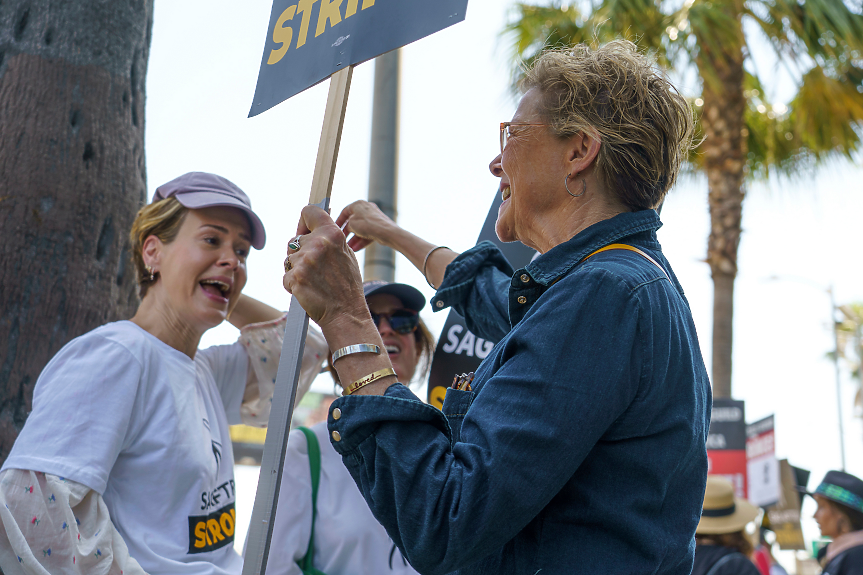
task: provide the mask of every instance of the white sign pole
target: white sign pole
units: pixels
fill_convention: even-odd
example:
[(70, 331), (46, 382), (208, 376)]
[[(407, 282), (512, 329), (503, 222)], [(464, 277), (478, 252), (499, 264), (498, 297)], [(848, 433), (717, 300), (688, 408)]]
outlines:
[[(243, 575), (263, 575), (265, 572), (272, 535), (285, 456), (296, 395), (309, 317), (292, 295), (272, 404), (255, 501), (244, 556)], [(309, 203), (328, 210), (353, 68), (349, 66), (332, 75)]]

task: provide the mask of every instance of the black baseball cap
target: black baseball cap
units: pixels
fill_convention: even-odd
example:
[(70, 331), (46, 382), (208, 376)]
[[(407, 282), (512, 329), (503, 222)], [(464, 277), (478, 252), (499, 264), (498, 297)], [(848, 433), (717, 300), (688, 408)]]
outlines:
[(420, 291), (413, 287), (406, 284), (392, 282), (388, 282), (381, 280), (370, 280), (363, 283), (364, 295), (367, 298), (372, 295), (381, 294), (390, 294), (400, 299), (404, 306), (408, 309), (418, 312), (422, 310), (426, 302), (425, 298)]

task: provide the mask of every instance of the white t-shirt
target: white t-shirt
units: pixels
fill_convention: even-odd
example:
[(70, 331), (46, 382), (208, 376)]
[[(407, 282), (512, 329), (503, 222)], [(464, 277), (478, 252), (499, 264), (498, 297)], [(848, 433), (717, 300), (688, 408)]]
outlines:
[(235, 574), (241, 571), (242, 561), (234, 551), (235, 503), (232, 448), (228, 423), (238, 423), (249, 363), (245, 350), (240, 343), (200, 350), (193, 360), (132, 323), (123, 321), (104, 325), (71, 341), (51, 360), (41, 374), (34, 391), (33, 410), (2, 469), (27, 469), (53, 474), (81, 483), (102, 495), (113, 522), (134, 557), (145, 571), (152, 574)]
[[(314, 567), (328, 575), (353, 575), (357, 574), (382, 575), (417, 575), (416, 571), (407, 563), (384, 529), (373, 516), (355, 483), (329, 440), (326, 421), (310, 427), (320, 442), (321, 468), (317, 500), (317, 512), (315, 526)], [(290, 435), (285, 460), (266, 573), (270, 575), (301, 575), (297, 562), (305, 556), (310, 540), (312, 507), (311, 480), (306, 436), (299, 430), (293, 430)]]

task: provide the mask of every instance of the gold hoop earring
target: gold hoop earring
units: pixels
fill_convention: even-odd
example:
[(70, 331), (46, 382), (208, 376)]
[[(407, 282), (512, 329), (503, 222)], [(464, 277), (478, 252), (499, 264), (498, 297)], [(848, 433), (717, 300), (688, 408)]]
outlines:
[(579, 197), (583, 195), (586, 191), (586, 182), (583, 177), (582, 180), (583, 188), (581, 192), (577, 194), (573, 194), (568, 188), (568, 182), (569, 176), (567, 173), (564, 180), (565, 187), (570, 196), (575, 197)]

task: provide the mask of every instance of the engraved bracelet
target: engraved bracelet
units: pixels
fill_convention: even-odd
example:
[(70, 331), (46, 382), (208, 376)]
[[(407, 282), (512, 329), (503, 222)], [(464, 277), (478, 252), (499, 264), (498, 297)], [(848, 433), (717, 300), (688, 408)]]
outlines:
[(336, 360), (344, 356), (357, 353), (369, 353), (380, 354), (380, 347), (376, 345), (363, 343), (365, 344), (357, 344), (344, 347), (335, 351), (332, 356), (332, 363), (334, 364)]
[(432, 248), (426, 255), (423, 264), (422, 271), (423, 275), (427, 282), (429, 286), (433, 289), (437, 289), (430, 281), (427, 276), (426, 271), (428, 261), (430, 257), (436, 250), (443, 249), (450, 249), (446, 246), (438, 246)]
[(365, 386), (390, 375), (396, 375), (395, 371), (391, 368), (385, 368), (357, 380), (352, 383), (343, 391), (343, 395), (349, 395), (355, 392)]

